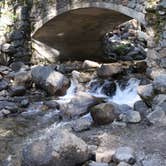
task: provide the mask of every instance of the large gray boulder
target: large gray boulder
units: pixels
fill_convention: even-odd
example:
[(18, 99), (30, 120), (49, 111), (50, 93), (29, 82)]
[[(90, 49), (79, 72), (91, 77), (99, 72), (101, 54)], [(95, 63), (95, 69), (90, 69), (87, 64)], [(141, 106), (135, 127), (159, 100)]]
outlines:
[(81, 139), (66, 130), (55, 129), (52, 134), (47, 137), (40, 140), (33, 141), (33, 142), (23, 148), (22, 155), (22, 166), (73, 166), (80, 165), (85, 162), (89, 159), (89, 152), (87, 144)]
[(88, 109), (89, 107), (94, 105), (98, 103), (98, 99), (89, 94), (88, 94), (84, 92), (78, 92), (78, 94), (77, 92), (70, 101), (66, 103), (60, 102), (59, 101), (60, 107), (60, 111), (61, 109), (62, 116), (68, 119), (68, 118), (72, 118), (81, 116), (87, 113), (88, 113)]
[(37, 66), (33, 68), (32, 69), (32, 79), (35, 83), (38, 86), (44, 89), (51, 95), (59, 95), (64, 94), (69, 84), (69, 80), (62, 74), (61, 73), (56, 71), (52, 68), (48, 66)]

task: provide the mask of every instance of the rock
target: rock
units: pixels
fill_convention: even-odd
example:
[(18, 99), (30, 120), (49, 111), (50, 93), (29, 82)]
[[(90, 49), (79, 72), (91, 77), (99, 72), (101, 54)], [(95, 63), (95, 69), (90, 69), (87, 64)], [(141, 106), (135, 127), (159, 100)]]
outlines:
[(0, 110), (0, 111), (3, 115), (7, 115), (11, 113), (10, 110), (4, 109)]
[(87, 166), (109, 166), (109, 164), (101, 162), (95, 162), (94, 161), (90, 162)]
[(80, 165), (85, 162), (89, 159), (89, 153), (87, 144), (84, 141), (77, 137), (73, 134), (65, 130), (56, 129), (50, 133), (51, 134), (46, 136), (48, 137), (38, 140), (34, 141), (28, 145), (23, 148), (22, 165), (31, 166), (71, 166)]
[(153, 99), (152, 106), (153, 111), (154, 110), (158, 110), (165, 111), (166, 113), (166, 95), (165, 94), (161, 94), (154, 97), (156, 98)]
[(116, 166), (129, 166), (131, 165), (125, 162), (121, 162)]
[(21, 62), (17, 61), (19, 62), (14, 62), (10, 64), (10, 67), (13, 71), (17, 72), (21, 70), (21, 71), (24, 70), (28, 69), (28, 65), (27, 67), (23, 62), (19, 61)]
[(134, 110), (140, 113), (141, 116), (144, 117), (146, 116), (148, 108), (146, 104), (141, 100), (140, 100), (134, 103)]
[(73, 130), (77, 132), (82, 132), (80, 131), (88, 130), (91, 126), (91, 121), (88, 119), (84, 118), (80, 118), (80, 119), (75, 120), (72, 126)]
[(156, 93), (166, 93), (166, 74), (163, 74), (158, 76), (154, 79), (153, 84), (154, 89), (158, 92)]
[(74, 70), (73, 72), (72, 70), (72, 77), (77, 80), (81, 83), (85, 83), (88, 82), (93, 79), (93, 75), (91, 73), (87, 73), (79, 72)]
[(21, 96), (25, 95), (26, 91), (26, 88), (23, 86), (14, 86), (10, 88), (10, 95), (13, 96)]
[(135, 111), (130, 111), (126, 114), (122, 114), (120, 115), (120, 119), (122, 119), (122, 121), (130, 123), (139, 123), (141, 121), (141, 117), (139, 112)]
[(97, 73), (99, 77), (109, 77), (119, 74), (123, 71), (122, 65), (118, 63), (111, 63), (109, 64), (103, 64), (99, 69), (98, 67)]
[(1, 48), (2, 52), (7, 53), (14, 53), (15, 52), (15, 48), (12, 46), (10, 45), (12, 44), (6, 43), (2, 45)]
[(32, 79), (35, 83), (38, 86), (44, 89), (51, 95), (56, 95), (60, 94), (61, 95), (65, 93), (67, 88), (68, 88), (69, 82), (69, 80), (62, 74), (58, 72), (53, 70), (51, 67), (47, 66), (37, 66), (33, 68), (32, 69)]
[(138, 63), (137, 61), (134, 67), (135, 71), (141, 73), (145, 73), (147, 68), (147, 63), (144, 61), (139, 61)]
[(117, 163), (124, 162), (131, 164), (134, 164), (136, 161), (133, 149), (129, 147), (121, 147), (119, 148), (118, 148), (113, 156), (113, 161)]
[(0, 111), (2, 109), (6, 109), (12, 112), (17, 112), (18, 111), (18, 107), (17, 107), (16, 103), (11, 102), (7, 101), (0, 101)]
[(165, 127), (166, 123), (166, 113), (164, 111), (158, 110), (156, 110), (152, 112), (147, 116), (147, 118), (149, 121), (151, 123), (155, 125), (164, 125)]
[(154, 90), (152, 84), (147, 84), (149, 85), (142, 85), (138, 87), (137, 91), (139, 95), (145, 103), (149, 106), (151, 105), (154, 95)]
[(24, 86), (28, 88), (30, 88), (32, 85), (32, 79), (31, 72), (29, 71), (19, 71), (21, 72), (17, 72), (14, 77), (13, 84), (13, 85), (20, 86)]
[(27, 99), (23, 99), (25, 100), (22, 100), (20, 104), (22, 108), (23, 107), (27, 107), (29, 104), (29, 100)]
[(85, 69), (93, 68), (97, 68), (101, 66), (99, 63), (93, 61), (87, 60), (86, 59), (83, 63), (82, 68)]
[(48, 100), (50, 101), (45, 101), (44, 104), (45, 105), (49, 108), (54, 109), (59, 109), (59, 107), (60, 107), (58, 102), (55, 100)]
[(124, 114), (130, 112), (132, 110), (132, 106), (131, 108), (130, 106), (126, 104), (121, 104), (123, 105), (118, 105), (119, 110), (119, 114)]
[(89, 107), (94, 105), (98, 103), (98, 99), (92, 96), (91, 95), (84, 92), (78, 92), (80, 93), (76, 93), (74, 97), (67, 103), (59, 102), (60, 106), (60, 109), (63, 117), (70, 118), (78, 117), (83, 115), (87, 113), (88, 113), (88, 109)]
[(115, 152), (114, 150), (106, 150), (108, 151), (100, 152), (96, 152), (96, 160), (97, 162), (106, 163), (110, 163), (112, 160), (112, 158)]
[(0, 80), (0, 91), (7, 89), (9, 84), (6, 80)]
[(91, 107), (90, 112), (93, 120), (96, 124), (101, 125), (112, 123), (114, 120), (118, 118), (117, 109), (117, 108), (114, 104), (110, 103), (103, 103), (98, 105), (97, 105), (93, 107)]
[(101, 89), (102, 93), (106, 94), (108, 96), (113, 96), (115, 94), (116, 90), (116, 83), (113, 81), (109, 81), (105, 80), (104, 85), (103, 83), (102, 90)]

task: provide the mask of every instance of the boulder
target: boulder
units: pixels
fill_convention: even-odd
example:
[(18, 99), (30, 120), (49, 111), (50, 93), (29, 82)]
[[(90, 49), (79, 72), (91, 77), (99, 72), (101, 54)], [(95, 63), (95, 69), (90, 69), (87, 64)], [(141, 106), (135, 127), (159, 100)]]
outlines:
[(151, 106), (154, 95), (154, 89), (152, 84), (147, 84), (149, 85), (142, 85), (138, 87), (137, 91), (139, 95), (145, 103), (149, 106)]
[(111, 123), (116, 119), (118, 118), (118, 111), (116, 106), (112, 103), (103, 103), (99, 104), (93, 107), (91, 107), (90, 112), (94, 122), (99, 125), (102, 125)]
[(109, 77), (119, 74), (123, 71), (122, 65), (118, 63), (111, 63), (109, 64), (104, 64), (99, 68), (98, 68), (97, 72), (98, 76), (104, 78), (102, 77), (106, 78), (104, 77)]
[(156, 110), (152, 112), (147, 116), (147, 118), (151, 124), (158, 125), (160, 125), (158, 126), (162, 125), (166, 126), (166, 112), (161, 110)]
[(87, 144), (82, 140), (73, 134), (69, 132), (66, 130), (59, 129), (55, 129), (51, 134), (42, 139), (33, 141), (28, 145), (23, 148), (22, 153), (22, 165), (31, 166), (71, 166), (80, 165), (85, 162), (89, 159), (89, 152)]
[(67, 88), (68, 88), (69, 82), (69, 80), (62, 74), (61, 73), (54, 70), (51, 67), (47, 66), (37, 66), (32, 68), (32, 79), (35, 83), (38, 86), (44, 89), (51, 95), (61, 95), (65, 93)]
[(71, 100), (67, 103), (59, 102), (60, 106), (61, 113), (63, 117), (68, 118), (72, 118), (81, 116), (87, 113), (88, 113), (88, 109), (89, 107), (94, 105), (98, 103), (99, 102), (98, 99), (92, 96), (91, 95), (84, 92), (79, 92), (75, 94)]
[(93, 68), (97, 68), (101, 66), (99, 63), (89, 60), (85, 60), (83, 63), (82, 68), (85, 69)]
[(17, 72), (14, 77), (13, 84), (13, 85), (24, 86), (28, 88), (30, 88), (32, 84), (32, 79), (31, 72), (29, 71), (19, 71), (21, 72)]
[(134, 164), (136, 161), (134, 151), (132, 148), (128, 147), (119, 147), (116, 151), (114, 155), (113, 156), (113, 161), (117, 163), (124, 162), (131, 164)]
[(163, 74), (158, 76), (154, 79), (153, 84), (153, 86), (156, 92), (157, 90), (157, 93), (161, 93), (165, 94), (166, 92), (166, 74)]
[(141, 117), (139, 112), (135, 111), (131, 111), (133, 110), (129, 111), (129, 112), (125, 114), (121, 114), (120, 117), (120, 118), (123, 122), (132, 123), (139, 123), (141, 121)]
[(134, 111), (135, 111), (139, 112), (142, 117), (146, 117), (145, 116), (147, 113), (148, 108), (146, 104), (141, 100), (140, 100), (134, 103)]

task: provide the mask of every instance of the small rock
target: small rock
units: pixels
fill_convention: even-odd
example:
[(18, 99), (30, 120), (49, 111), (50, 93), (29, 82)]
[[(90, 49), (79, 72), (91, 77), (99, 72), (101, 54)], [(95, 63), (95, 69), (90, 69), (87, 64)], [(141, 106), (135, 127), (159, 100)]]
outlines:
[(152, 106), (153, 111), (154, 110), (158, 110), (165, 111), (166, 113), (166, 95), (164, 94), (160, 94), (154, 97), (156, 98), (153, 99)]
[(48, 100), (50, 101), (45, 101), (44, 104), (45, 105), (51, 109), (59, 109), (59, 107), (60, 107), (58, 102), (55, 100)]
[(21, 96), (25, 95), (26, 91), (26, 88), (23, 86), (15, 86), (11, 87), (10, 91), (11, 89), (10, 95), (13, 96)]
[(99, 162), (93, 162), (95, 161), (91, 162), (86, 166), (109, 166), (109, 164), (105, 163), (101, 162), (103, 163)]
[(93, 68), (97, 68), (101, 66), (99, 63), (93, 61), (87, 60), (86, 59), (83, 63), (82, 68), (86, 69)]
[(121, 147), (119, 148), (118, 148), (113, 156), (113, 161), (117, 163), (124, 162), (131, 164), (134, 164), (136, 161), (133, 149), (129, 147)]
[(120, 162), (117, 166), (132, 166), (129, 164), (124, 162)]
[(112, 123), (115, 119), (117, 119), (118, 116), (117, 113), (118, 112), (116, 106), (114, 104), (110, 103), (103, 103), (98, 105), (97, 105), (93, 107), (91, 107), (90, 112), (93, 119), (96, 124), (101, 125)]
[(91, 121), (88, 119), (84, 118), (80, 118), (80, 119), (75, 120), (72, 126), (73, 130), (77, 132), (82, 132), (80, 131), (88, 130), (89, 129), (91, 125)]
[(118, 63), (113, 63), (109, 64), (103, 64), (99, 69), (98, 67), (97, 73), (99, 77), (105, 77), (103, 78), (108, 77), (109, 77), (119, 74), (123, 71), (122, 65)]
[(116, 151), (110, 150), (102, 152), (96, 152), (96, 161), (99, 162), (106, 163), (110, 163), (115, 152)]
[(29, 100), (27, 99), (25, 99), (21, 101), (21, 107), (27, 107), (29, 104)]
[(0, 111), (3, 115), (7, 115), (11, 113), (10, 110), (4, 109), (0, 110)]
[(14, 62), (10, 64), (11, 69), (16, 72), (17, 72), (21, 70), (25, 70), (29, 67), (27, 66), (22, 62)]

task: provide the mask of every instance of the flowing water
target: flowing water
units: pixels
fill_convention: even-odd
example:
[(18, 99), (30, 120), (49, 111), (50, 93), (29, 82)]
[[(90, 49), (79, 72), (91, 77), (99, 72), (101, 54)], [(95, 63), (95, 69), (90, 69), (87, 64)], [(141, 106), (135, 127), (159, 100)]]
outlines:
[[(46, 111), (42, 111), (43, 102), (37, 102), (30, 105), (28, 111), (24, 112), (17, 117), (11, 117), (0, 121), (0, 161), (6, 157), (5, 166), (10, 166), (10, 162), (12, 158), (16, 155), (15, 152), (20, 146), (25, 144), (33, 139), (39, 139), (48, 135), (52, 132), (55, 128), (63, 126), (70, 122), (66, 122), (59, 120), (59, 116), (60, 110), (55, 109), (55, 110)], [(108, 80), (98, 85), (98, 80), (93, 80), (85, 85), (85, 92), (93, 96), (101, 98), (102, 97), (107, 102), (114, 102), (118, 104), (126, 104), (132, 106), (137, 100), (141, 100), (137, 94), (137, 88), (140, 82), (140, 81), (132, 77), (127, 83), (125, 87), (116, 82), (116, 90), (113, 95), (110, 96), (105, 94), (103, 91), (104, 86), (110, 82)], [(66, 95), (58, 98), (57, 102), (61, 104), (70, 102), (72, 98), (76, 95), (79, 90), (78, 87), (78, 81), (72, 79), (71, 84), (67, 91)], [(87, 118), (92, 121), (92, 119), (89, 112), (88, 114), (83, 116), (82, 118)], [(93, 84), (96, 82), (97, 84)], [(1, 161), (0, 164), (1, 166)]]

